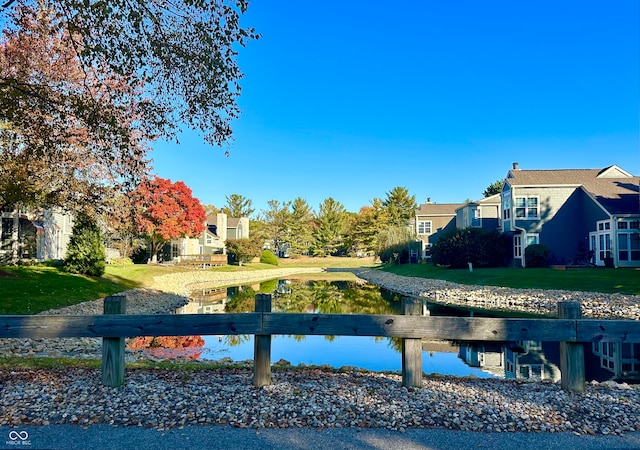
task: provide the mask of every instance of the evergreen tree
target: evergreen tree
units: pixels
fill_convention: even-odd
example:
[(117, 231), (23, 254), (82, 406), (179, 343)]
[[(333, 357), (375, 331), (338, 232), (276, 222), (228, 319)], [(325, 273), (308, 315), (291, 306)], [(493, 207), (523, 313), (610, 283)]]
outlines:
[(244, 196), (237, 194), (230, 194), (232, 195), (226, 196), (227, 204), (226, 206), (222, 208), (222, 212), (233, 218), (249, 217), (254, 213), (255, 209), (252, 208), (252, 201)]
[(265, 227), (265, 234), (272, 243), (275, 251), (279, 251), (282, 247), (291, 242), (291, 213), (290, 208), (291, 202), (280, 202), (277, 200), (268, 200), (269, 209), (263, 212)]
[(415, 211), (417, 207), (415, 196), (410, 196), (408, 191), (406, 188), (398, 186), (387, 193), (387, 197), (383, 203), (387, 210), (389, 217), (391, 226), (405, 226), (408, 220), (415, 216)]
[(104, 274), (106, 262), (106, 252), (103, 238), (100, 229), (94, 220), (85, 214), (81, 213), (75, 219), (65, 261), (65, 267), (67, 272), (93, 276), (100, 276)]
[(307, 201), (299, 197), (292, 202), (290, 232), (291, 255), (297, 255), (306, 254), (313, 241), (312, 230), (313, 218), (314, 220), (313, 212)]
[(325, 256), (337, 253), (343, 244), (347, 216), (346, 211), (343, 205), (332, 198), (328, 198), (323, 201), (319, 208), (319, 212), (315, 221), (316, 228), (313, 232), (315, 249), (316, 254)]
[(503, 183), (504, 185), (504, 180), (501, 179), (496, 181), (491, 184), (484, 190), (483, 195), (485, 198), (493, 195), (498, 194), (502, 191)]

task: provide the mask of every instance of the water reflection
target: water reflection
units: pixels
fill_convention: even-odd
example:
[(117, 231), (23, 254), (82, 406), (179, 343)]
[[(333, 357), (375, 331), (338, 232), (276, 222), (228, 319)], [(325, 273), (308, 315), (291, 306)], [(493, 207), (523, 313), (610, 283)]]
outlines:
[[(400, 314), (402, 299), (400, 295), (370, 284), (344, 281), (315, 281), (271, 280), (260, 284), (201, 290), (193, 293), (191, 302), (178, 310), (177, 314), (206, 314), (230, 312), (250, 312), (254, 310), (256, 293), (272, 293), (272, 308), (274, 312), (298, 312), (333, 314)], [(553, 381), (560, 381), (559, 356), (559, 344), (555, 342), (522, 341), (512, 342), (453, 342), (424, 340), (423, 345), (423, 370), (427, 373), (435, 373)], [(337, 368), (346, 365), (375, 370), (400, 370), (401, 362), (400, 354), (401, 338), (375, 338), (340, 336), (298, 336), (274, 336), (272, 344), (272, 360), (286, 359), (293, 364), (327, 364)], [(586, 380), (604, 381), (610, 379), (636, 381), (640, 372), (640, 343), (611, 343), (597, 342), (585, 344)], [(205, 336), (201, 347), (193, 354), (193, 348), (186, 347), (183, 355), (175, 347), (173, 355), (206, 359), (220, 359), (226, 357), (236, 360), (248, 360), (253, 358), (253, 340), (251, 335)], [(470, 317), (496, 317), (497, 314), (484, 311), (454, 308), (425, 302), (424, 315)]]

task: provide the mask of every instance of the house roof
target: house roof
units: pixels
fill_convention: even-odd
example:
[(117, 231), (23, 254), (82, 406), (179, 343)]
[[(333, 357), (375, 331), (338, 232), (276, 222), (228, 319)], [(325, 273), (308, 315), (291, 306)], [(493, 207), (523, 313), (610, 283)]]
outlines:
[(550, 187), (571, 186), (580, 187), (593, 197), (597, 201), (611, 214), (640, 214), (640, 177), (634, 176), (617, 166), (613, 165), (602, 169), (573, 169), (551, 170), (527, 170), (513, 169), (508, 172), (506, 182), (513, 187), (536, 187), (545, 186)]
[(419, 205), (419, 207), (416, 211), (416, 215), (425, 216), (449, 216), (447, 215), (456, 216), (456, 210), (465, 205), (462, 203), (448, 204), (427, 203)]
[(469, 206), (490, 205), (500, 205), (501, 199), (501, 194), (499, 193), (475, 201), (463, 204), (456, 209), (457, 211)]

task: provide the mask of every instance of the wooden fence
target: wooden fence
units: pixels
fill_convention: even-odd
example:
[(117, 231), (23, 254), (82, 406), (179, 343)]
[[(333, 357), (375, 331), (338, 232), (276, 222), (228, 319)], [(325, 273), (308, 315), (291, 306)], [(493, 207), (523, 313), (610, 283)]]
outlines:
[(476, 317), (433, 317), (421, 315), (421, 300), (408, 300), (404, 306), (404, 315), (379, 315), (284, 313), (271, 313), (271, 295), (256, 295), (256, 313), (246, 313), (195, 315), (126, 315), (126, 298), (122, 296), (106, 297), (103, 316), (0, 316), (0, 338), (103, 337), (102, 358), (102, 382), (109, 387), (125, 384), (125, 338), (141, 336), (238, 335), (245, 334), (254, 335), (254, 385), (262, 386), (270, 383), (270, 367), (271, 335), (328, 335), (402, 337), (402, 385), (420, 387), (422, 378), (422, 359), (421, 342), (422, 338), (462, 341), (512, 341), (527, 340), (560, 342), (562, 389), (573, 392), (583, 392), (585, 387), (583, 343), (600, 341), (617, 342), (640, 342), (640, 321), (626, 320), (581, 319), (579, 302), (558, 302), (559, 319), (480, 318)]

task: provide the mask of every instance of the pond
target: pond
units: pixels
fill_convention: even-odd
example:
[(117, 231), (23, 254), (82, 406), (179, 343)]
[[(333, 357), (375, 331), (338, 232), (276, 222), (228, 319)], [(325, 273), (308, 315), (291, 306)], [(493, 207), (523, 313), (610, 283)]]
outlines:
[[(272, 310), (276, 312), (338, 314), (401, 314), (402, 296), (372, 284), (346, 281), (297, 281), (284, 279), (243, 286), (200, 290), (191, 294), (192, 301), (178, 310), (176, 314), (211, 314), (241, 312), (253, 312), (255, 305), (255, 295), (261, 293), (272, 293)], [(512, 342), (456, 342), (423, 340), (423, 372), (449, 375), (560, 381), (559, 344), (551, 342), (524, 341)], [(327, 365), (337, 368), (347, 366), (376, 371), (401, 371), (401, 338), (335, 336), (287, 336), (277, 335), (272, 337), (271, 362), (285, 360), (294, 365)], [(129, 348), (159, 357), (184, 357), (203, 360), (218, 360), (229, 358), (234, 361), (253, 360), (253, 337), (249, 335), (227, 336), (201, 336), (150, 338), (138, 338), (129, 344)], [(632, 381), (637, 379), (640, 368), (640, 343), (615, 344), (611, 343), (585, 344), (586, 379), (601, 381), (612, 379)], [(472, 316), (497, 317), (495, 313), (448, 307), (432, 303), (425, 303), (425, 312), (433, 316)]]

